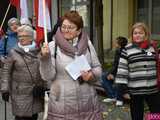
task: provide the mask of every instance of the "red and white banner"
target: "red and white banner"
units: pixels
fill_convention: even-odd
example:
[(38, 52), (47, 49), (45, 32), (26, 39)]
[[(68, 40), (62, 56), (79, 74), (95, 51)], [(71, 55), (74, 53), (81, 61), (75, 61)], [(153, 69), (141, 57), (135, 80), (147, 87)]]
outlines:
[(27, 0), (20, 0), (20, 9), (21, 15), (20, 19), (24, 18), (28, 19), (28, 9)]
[[(45, 8), (43, 5), (43, 1), (47, 2), (46, 1), (48, 0), (39, 0), (39, 5), (38, 12), (39, 10), (38, 19), (38, 26), (41, 27), (45, 27), (44, 23), (45, 23), (44, 15), (46, 18), (46, 28), (49, 30), (51, 30), (50, 16), (48, 6), (46, 2), (45, 4)], [(46, 10), (43, 9), (44, 7), (45, 9)], [(45, 15), (44, 13), (45, 10)]]
[[(48, 29), (46, 30), (51, 31), (51, 25), (50, 18), (49, 7), (51, 2), (50, 1), (52, 0), (34, 0), (35, 4), (34, 2), (35, 8), (36, 24), (36, 29), (37, 35), (36, 33), (37, 39), (37, 43), (38, 47), (39, 45), (44, 38), (44, 36), (45, 38), (47, 34), (44, 34), (45, 29)], [(45, 5), (44, 3), (45, 1)]]
[(28, 19), (28, 9), (27, 0), (10, 0), (10, 3), (14, 6), (16, 7), (17, 11), (21, 12), (20, 13), (20, 19), (24, 18)]
[(20, 0), (10, 0), (10, 3), (18, 9), (20, 8)]

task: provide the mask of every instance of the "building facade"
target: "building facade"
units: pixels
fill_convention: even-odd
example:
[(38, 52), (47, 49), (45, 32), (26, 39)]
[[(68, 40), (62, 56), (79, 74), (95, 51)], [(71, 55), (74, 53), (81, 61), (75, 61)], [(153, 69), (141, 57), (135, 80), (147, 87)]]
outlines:
[[(130, 38), (130, 31), (131, 27), (134, 23), (139, 21), (144, 22), (150, 27), (151, 31), (151, 39), (153, 39), (160, 40), (160, 0), (51, 0), (51, 17), (52, 27), (53, 27), (57, 20), (57, 19), (63, 15), (65, 11), (70, 10), (75, 10), (79, 11), (80, 15), (82, 15), (84, 22), (84, 27), (90, 36), (90, 38), (94, 45), (98, 53), (101, 62), (104, 63), (104, 58), (107, 51), (113, 49), (114, 47), (114, 41), (117, 36), (123, 36), (129, 38)], [(29, 15), (32, 19), (34, 16), (34, 0), (28, 0), (28, 9)]]

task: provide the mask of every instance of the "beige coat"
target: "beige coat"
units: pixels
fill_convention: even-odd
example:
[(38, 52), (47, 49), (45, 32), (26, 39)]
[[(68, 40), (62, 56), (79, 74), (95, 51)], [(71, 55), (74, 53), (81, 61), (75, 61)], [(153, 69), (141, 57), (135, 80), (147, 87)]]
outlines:
[(72, 79), (68, 73), (66, 72), (65, 67), (75, 59), (66, 55), (61, 52), (58, 46), (57, 47), (56, 56), (56, 60), (54, 56), (55, 54), (55, 42), (53, 41), (49, 43), (49, 45), (51, 55), (49, 59), (45, 58), (41, 59), (40, 66), (40, 71), (43, 79), (50, 81), (51, 81), (51, 88), (49, 102), (48, 116), (48, 120), (102, 120), (102, 107), (98, 100), (98, 98), (95, 90), (93, 86), (93, 84), (97, 79), (98, 81), (101, 74), (101, 65), (98, 59), (94, 48), (90, 41), (89, 42), (89, 50), (87, 51), (85, 55), (88, 61), (92, 68), (92, 72), (94, 73), (95, 79), (89, 82), (84, 82), (83, 84), (79, 84), (79, 82)]
[[(37, 99), (33, 98), (32, 92), (35, 85), (36, 84), (43, 84), (43, 82), (40, 75), (39, 68), (39, 61), (37, 58), (38, 52), (36, 51), (32, 51), (31, 53), (27, 54), (21, 49), (19, 48), (17, 48), (15, 52), (15, 49), (11, 50), (11, 53), (9, 57), (8, 58), (8, 63), (7, 61), (4, 65), (4, 69), (2, 71), (2, 78), (1, 91), (4, 92), (8, 91), (10, 92), (12, 108), (13, 115), (20, 116), (32, 116), (33, 114), (41, 112), (43, 109), (43, 100), (41, 99)], [(31, 72), (33, 77), (33, 81), (26, 66), (22, 57), (23, 55)]]

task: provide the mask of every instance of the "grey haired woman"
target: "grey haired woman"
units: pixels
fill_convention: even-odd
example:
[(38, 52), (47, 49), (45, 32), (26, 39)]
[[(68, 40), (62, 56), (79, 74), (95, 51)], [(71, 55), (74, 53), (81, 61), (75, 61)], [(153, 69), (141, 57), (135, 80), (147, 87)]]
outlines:
[(14, 117), (15, 115), (15, 120), (37, 120), (38, 116), (38, 113), (42, 111), (43, 109), (43, 101), (42, 99), (33, 97), (33, 89), (35, 85), (42, 85), (46, 82), (42, 80), (40, 75), (39, 68), (39, 64), (38, 55), (39, 51), (36, 47), (36, 45), (34, 41), (33, 40), (33, 29), (28, 26), (24, 25), (18, 28), (18, 47), (11, 50), (7, 59), (7, 61), (4, 65), (4, 67), (2, 71), (2, 83), (1, 88), (2, 94), (8, 93), (11, 97), (12, 110)]

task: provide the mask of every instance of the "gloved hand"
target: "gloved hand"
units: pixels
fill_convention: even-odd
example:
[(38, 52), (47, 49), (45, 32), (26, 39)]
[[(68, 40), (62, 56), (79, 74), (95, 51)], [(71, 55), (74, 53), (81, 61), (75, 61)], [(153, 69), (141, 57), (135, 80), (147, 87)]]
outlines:
[(38, 98), (44, 98), (45, 92), (46, 91), (50, 90), (49, 89), (45, 87), (41, 86), (35, 86), (33, 89), (33, 97)]
[(6, 92), (2, 93), (2, 99), (7, 102), (9, 102), (9, 92)]

